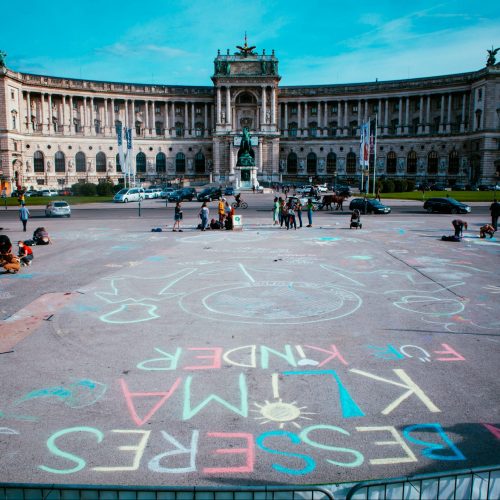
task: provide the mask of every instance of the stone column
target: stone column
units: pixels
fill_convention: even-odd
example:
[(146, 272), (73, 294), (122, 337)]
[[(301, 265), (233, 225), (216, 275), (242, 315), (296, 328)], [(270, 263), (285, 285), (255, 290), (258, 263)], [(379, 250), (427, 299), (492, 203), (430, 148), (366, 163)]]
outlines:
[(407, 135), (409, 134), (409, 122), (410, 102), (410, 98), (408, 97), (406, 98), (405, 111), (405, 121), (404, 134)]
[(172, 132), (171, 135), (174, 136), (175, 136), (176, 132), (175, 131), (175, 105), (176, 105), (175, 101), (172, 101), (170, 104), (170, 118), (171, 116), (170, 123), (170, 128)]
[(94, 110), (95, 104), (94, 97), (91, 97), (90, 115), (90, 119), (91, 135), (95, 136), (96, 132), (94, 124), (94, 120), (98, 117), (97, 112), (96, 114)]
[(103, 129), (105, 137), (107, 135), (112, 135), (109, 117), (108, 98), (104, 98), (104, 127)]
[(73, 95), (69, 96), (69, 113), (68, 132), (70, 136), (74, 133), (73, 114), (73, 105), (74, 107), (73, 99)]
[(426, 112), (426, 118), (425, 133), (428, 134), (430, 133), (430, 111), (431, 99), (431, 95), (427, 95)]
[(329, 103), (330, 102), (326, 101), (324, 103), (324, 109), (323, 124), (324, 129), (323, 132), (323, 136), (327, 136), (329, 127), (328, 124), (328, 109)]
[(446, 132), (449, 133), (451, 132), (451, 120), (452, 100), (452, 93), (449, 93), (448, 98), (447, 120), (446, 127)]
[(284, 104), (284, 136), (287, 137), (288, 137), (288, 104), (286, 101)]
[(348, 106), (349, 102), (346, 100), (344, 103), (344, 134), (342, 135), (347, 135), (348, 119)]
[(308, 124), (308, 104), (306, 101), (304, 104), (304, 113), (303, 120), (304, 124), (303, 131), (303, 136), (306, 137), (309, 135)]
[(301, 111), (301, 107), (302, 103), (299, 101), (297, 104), (297, 136), (301, 136), (302, 134), (302, 124)]
[(403, 129), (403, 122), (402, 124), (403, 118), (402, 114), (403, 110), (403, 100), (400, 96), (399, 100), (398, 119), (398, 124), (397, 135), (402, 135)]
[(272, 86), (271, 93), (271, 124), (275, 126), (277, 122), (276, 117), (276, 89)]
[(364, 121), (366, 122), (368, 119), (368, 100), (365, 100), (364, 103)]
[(211, 104), (210, 108), (211, 126), (212, 130), (215, 130), (216, 124), (216, 120), (215, 105), (213, 104)]
[(150, 125), (149, 118), (150, 120), (149, 111), (149, 101), (145, 100), (144, 102), (145, 106), (145, 113), (144, 134), (146, 137), (149, 136), (150, 129)]
[(217, 140), (215, 143), (214, 141), (214, 146), (213, 153), (214, 157), (213, 172), (217, 179), (218, 181), (219, 179), (218, 178), (220, 174), (220, 153), (219, 148), (220, 144)]
[(267, 87), (263, 86), (261, 91), (262, 93), (262, 98), (261, 117), (261, 126), (266, 124), (266, 120), (267, 102), (266, 88)]
[(443, 93), (441, 96), (441, 103), (440, 116), (440, 120), (439, 133), (444, 133), (445, 129), (444, 119), (444, 115), (445, 97)]
[(377, 134), (380, 135), (381, 135), (383, 130), (382, 123), (382, 99), (379, 98), (378, 102), (377, 113), (377, 129), (378, 127)]
[(216, 105), (217, 109), (216, 116), (216, 123), (219, 124), (221, 123), (221, 90), (219, 86), (217, 89), (217, 98)]
[(342, 135), (343, 129), (343, 124), (342, 105), (342, 101), (338, 100), (340, 101), (337, 101), (337, 126), (336, 135), (338, 136)]
[(189, 115), (188, 104), (186, 100), (184, 103), (184, 137), (188, 137), (189, 133)]
[(52, 94), (48, 94), (48, 131), (49, 135), (53, 135), (53, 119), (52, 100)]
[(64, 136), (66, 129), (66, 96), (64, 95), (61, 96), (62, 100), (61, 108), (62, 114), (62, 126), (61, 131)]
[(420, 98), (419, 118), (418, 134), (422, 134), (424, 132), (423, 117), (424, 100), (424, 96), (421, 95)]
[(388, 134), (388, 130), (389, 112), (389, 99), (386, 98), (385, 100), (384, 115), (384, 129), (383, 134), (386, 135)]
[(466, 102), (466, 93), (464, 93), (462, 97), (462, 113), (460, 127), (460, 131), (461, 133), (465, 132), (465, 122)]
[(358, 112), (357, 113), (357, 120), (358, 126), (356, 134), (358, 136), (360, 136), (360, 128), (362, 123), (361, 114), (361, 100), (358, 100), (357, 103)]
[(231, 105), (231, 101), (230, 86), (226, 87), (226, 123), (231, 126), (230, 128), (232, 129)]
[(170, 129), (169, 110), (169, 103), (168, 101), (164, 101), (164, 136), (169, 137), (170, 135)]
[(259, 153), (258, 168), (260, 173), (264, 172), (263, 171), (263, 140), (262, 138), (263, 137), (259, 138), (259, 144), (258, 149), (259, 147)]
[(87, 109), (87, 98), (85, 95), (83, 98), (83, 126), (82, 124), (83, 135), (88, 135), (88, 131), (87, 129), (88, 123), (87, 125), (88, 120)]
[(124, 125), (123, 123), (124, 128), (127, 128), (128, 126), (129, 121), (128, 118), (128, 98), (126, 98), (124, 102)]
[(26, 127), (28, 134), (31, 130), (31, 103), (30, 92), (28, 91), (26, 92), (27, 112), (27, 118)]
[(204, 127), (203, 136), (206, 137), (208, 136), (208, 105), (206, 102), (204, 105)]
[(194, 136), (195, 136), (195, 104), (193, 103), (191, 103), (191, 135)]

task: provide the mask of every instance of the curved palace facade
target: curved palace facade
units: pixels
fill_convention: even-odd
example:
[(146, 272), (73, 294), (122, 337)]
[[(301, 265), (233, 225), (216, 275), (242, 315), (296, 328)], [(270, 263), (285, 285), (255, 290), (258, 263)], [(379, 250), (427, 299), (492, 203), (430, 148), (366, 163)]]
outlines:
[[(52, 77), (15, 72), (0, 64), (0, 162), (2, 187), (67, 187), (79, 181), (96, 183), (111, 180), (116, 183), (122, 179), (115, 128), (117, 121), (134, 130), (134, 159), (139, 181), (145, 184), (162, 184), (177, 177), (188, 181), (232, 183), (244, 186), (257, 181), (307, 182), (309, 177), (325, 181), (353, 181), (361, 175), (359, 163), (359, 124), (377, 116), (377, 142), (372, 164), (378, 176), (448, 183), (496, 183), (500, 166), (500, 65), (494, 64), (474, 72), (416, 79), (337, 85), (281, 86), (276, 54), (257, 54), (245, 45), (237, 53), (218, 54), (215, 59), (211, 86), (179, 86), (120, 83)], [(251, 131), (256, 167), (250, 172), (236, 166), (241, 130), (245, 126)]]

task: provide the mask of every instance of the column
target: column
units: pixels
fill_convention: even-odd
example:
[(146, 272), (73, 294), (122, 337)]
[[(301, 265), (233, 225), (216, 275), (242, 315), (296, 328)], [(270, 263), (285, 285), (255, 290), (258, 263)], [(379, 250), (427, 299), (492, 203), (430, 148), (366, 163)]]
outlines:
[(284, 136), (287, 137), (288, 137), (288, 104), (286, 101), (284, 104)]
[(30, 93), (28, 90), (27, 95), (27, 120), (26, 127), (28, 132), (32, 131), (31, 130), (31, 102)]
[(61, 131), (63, 135), (65, 134), (66, 126), (66, 96), (64, 95), (62, 95), (62, 127)]
[(168, 137), (170, 136), (170, 132), (169, 113), (169, 102), (165, 100), (164, 105), (164, 134), (167, 138)]
[(221, 123), (221, 90), (219, 86), (217, 89), (217, 100), (216, 104), (217, 108), (216, 117), (216, 123), (219, 124)]
[(464, 132), (465, 130), (465, 122), (466, 102), (466, 94), (464, 93), (462, 97), (462, 113), (460, 127), (460, 132)]
[(266, 92), (266, 88), (264, 85), (262, 88), (262, 97), (261, 102), (262, 100), (261, 115), (261, 125), (266, 124), (266, 118), (267, 104), (266, 99), (267, 97)]
[(104, 130), (104, 135), (112, 135), (109, 117), (108, 98), (104, 98), (104, 127), (103, 132)]
[(150, 119), (149, 110), (149, 101), (145, 100), (144, 102), (145, 106), (145, 117), (144, 132), (145, 136), (149, 136), (150, 128), (150, 124), (149, 117)]
[(74, 125), (72, 117), (73, 117), (73, 95), (69, 96), (69, 113), (68, 132), (71, 136), (72, 133), (74, 133)]
[(216, 120), (215, 105), (213, 104), (211, 104), (210, 108), (210, 112), (211, 122), (212, 126), (211, 127), (214, 132), (216, 125)]
[(52, 94), (48, 94), (48, 133), (51, 135), (53, 132), (53, 120), (52, 101)]
[(308, 104), (306, 101), (304, 104), (304, 113), (303, 120), (304, 124), (303, 131), (303, 136), (306, 137), (309, 135), (308, 124)]
[(261, 138), (259, 138), (259, 157), (258, 164), (259, 172), (262, 173), (263, 171), (263, 139)]
[(84, 96), (83, 99), (83, 125), (82, 123), (83, 129), (83, 135), (88, 135), (87, 126), (88, 117), (87, 114), (87, 97)]
[(358, 100), (357, 103), (357, 119), (358, 127), (356, 133), (357, 136), (360, 136), (360, 129), (362, 120), (361, 117), (361, 100)]
[(365, 122), (368, 121), (368, 100), (365, 100), (364, 105), (364, 120)]
[(410, 98), (408, 97), (406, 98), (405, 117), (405, 123), (404, 134), (408, 135), (409, 131), (409, 122), (410, 102)]
[(272, 86), (271, 93), (271, 124), (272, 124), (276, 126), (277, 121), (276, 118), (276, 89)]
[(189, 115), (188, 104), (186, 100), (184, 103), (184, 137), (187, 137), (189, 134)]
[(338, 136), (342, 135), (343, 126), (342, 119), (343, 121), (342, 108), (342, 103), (339, 99), (339, 101), (337, 101), (337, 126), (336, 135)]
[(348, 106), (349, 102), (346, 100), (344, 103), (344, 130), (343, 135), (347, 135), (348, 119)]
[(301, 111), (301, 107), (302, 103), (299, 101), (297, 104), (297, 136), (301, 136), (302, 134), (302, 124)]
[(328, 107), (329, 103), (330, 102), (326, 101), (324, 103), (324, 110), (323, 125), (324, 129), (323, 132), (323, 136), (327, 136), (328, 134)]
[(230, 125), (232, 125), (231, 121), (231, 104), (230, 87), (226, 87), (226, 123)]
[(389, 110), (389, 99), (386, 98), (385, 100), (384, 115), (384, 129), (383, 134), (386, 135), (388, 134), (388, 130)]
[(175, 105), (176, 105), (175, 101), (172, 101), (170, 104), (170, 118), (171, 116), (170, 123), (170, 128), (172, 132), (171, 135), (175, 136), (176, 132), (175, 131)]
[(208, 105), (206, 102), (204, 105), (204, 125), (203, 136), (206, 137), (208, 136)]
[(448, 98), (447, 120), (446, 128), (446, 132), (449, 133), (451, 132), (451, 120), (452, 100), (452, 93), (449, 93)]
[(402, 114), (403, 110), (403, 100), (400, 96), (399, 100), (398, 119), (398, 124), (397, 135), (401, 135), (403, 131), (403, 124), (402, 122), (403, 118)]
[(197, 135), (195, 133), (195, 105), (193, 102), (191, 105), (191, 135), (193, 136)]
[(94, 115), (94, 107), (95, 105), (94, 101), (94, 97), (91, 97), (90, 113), (90, 117), (89, 122), (90, 120), (90, 125), (91, 135), (96, 135), (96, 132), (94, 124), (95, 116), (97, 115)]
[(440, 116), (440, 120), (439, 133), (443, 133), (445, 131), (444, 116), (445, 96), (443, 95), (445, 94), (441, 95), (441, 103)]
[(420, 96), (419, 116), (419, 123), (418, 130), (418, 134), (422, 134), (424, 132), (423, 117), (424, 100), (424, 96)]
[(430, 133), (430, 114), (431, 96), (429, 95), (427, 95), (426, 112), (426, 118), (425, 133), (428, 134)]
[(377, 129), (377, 134), (380, 135), (382, 134), (383, 127), (382, 126), (382, 99), (379, 98), (378, 102), (377, 113), (377, 125), (378, 131)]

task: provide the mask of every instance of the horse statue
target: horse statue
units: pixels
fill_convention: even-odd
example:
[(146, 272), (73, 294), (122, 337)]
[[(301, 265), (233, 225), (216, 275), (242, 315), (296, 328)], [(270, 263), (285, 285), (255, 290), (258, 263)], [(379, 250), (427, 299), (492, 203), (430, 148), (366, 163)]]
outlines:
[(248, 128), (244, 126), (242, 133), (242, 138), (240, 146), (238, 153), (238, 157), (237, 166), (255, 166), (255, 154), (251, 145), (250, 134)]

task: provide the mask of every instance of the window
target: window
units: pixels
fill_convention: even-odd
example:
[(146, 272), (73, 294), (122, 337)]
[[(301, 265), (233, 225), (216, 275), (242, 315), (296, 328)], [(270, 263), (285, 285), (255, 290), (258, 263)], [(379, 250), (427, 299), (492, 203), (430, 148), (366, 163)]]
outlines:
[(412, 126), (411, 133), (416, 134), (418, 133), (418, 128), (420, 124), (420, 121), (418, 117), (412, 120)]
[(375, 113), (378, 113), (379, 109), (378, 104), (374, 104), (372, 110), (373, 108), (373, 112)]
[(15, 98), (15, 92), (13, 91), (11, 91), (11, 99), (14, 100)]
[(155, 114), (161, 114), (161, 108), (159, 106), (155, 106)]
[(451, 175), (457, 175), (459, 172), (459, 158), (458, 153), (456, 150), (452, 150), (449, 155), (448, 174)]
[(311, 115), (317, 115), (318, 113), (318, 108), (316, 106), (312, 106), (310, 112), (311, 110)]
[(156, 156), (156, 172), (159, 173), (166, 173), (166, 157), (164, 153), (163, 152), (159, 152)]
[(337, 131), (338, 126), (338, 122), (337, 121), (333, 121), (331, 122), (330, 123), (330, 134), (331, 136), (335, 136)]
[(155, 132), (157, 136), (159, 136), (163, 135), (163, 122), (159, 121), (156, 121), (155, 124)]
[(393, 107), (393, 111), (396, 112), (400, 111), (399, 110), (399, 102), (395, 102), (397, 103), (394, 103)]
[(417, 170), (417, 153), (412, 150), (408, 153), (407, 158), (407, 173), (410, 174), (415, 174)]
[(176, 122), (175, 125), (175, 131), (176, 137), (182, 137), (184, 134), (184, 127), (183, 123), (179, 122)]
[(394, 151), (390, 151), (387, 155), (386, 160), (386, 173), (389, 174), (395, 174), (396, 172), (397, 160), (396, 154)]
[(482, 100), (482, 89), (478, 89), (478, 102), (481, 102)]
[(117, 113), (120, 111), (120, 107), (118, 103), (117, 105), (115, 102), (114, 108), (114, 112)]
[(291, 152), (288, 156), (287, 161), (287, 170), (288, 174), (297, 174), (297, 163), (298, 165), (297, 157), (296, 153)]
[(75, 118), (73, 121), (75, 132), (76, 133), (81, 133), (82, 131), (81, 123), (79, 119)]
[(315, 153), (312, 152), (307, 155), (307, 173), (310, 174), (314, 174), (316, 173), (317, 165), (317, 157)]
[(201, 115), (202, 113), (202, 108), (198, 107), (196, 107), (195, 110), (195, 114), (197, 115)]
[(139, 152), (136, 156), (136, 172), (139, 173), (146, 173), (146, 156), (143, 152)]
[(195, 156), (195, 173), (200, 174), (204, 174), (205, 172), (205, 158), (202, 152), (200, 150)]
[(195, 136), (198, 137), (202, 137), (203, 133), (203, 124), (204, 123), (199, 122), (195, 123)]
[(86, 158), (84, 153), (80, 151), (76, 154), (75, 159), (75, 164), (76, 172), (86, 172)]
[(353, 105), (351, 109), (352, 113), (357, 113), (358, 111), (358, 107), (357, 105)]
[(78, 102), (77, 100), (73, 100), (73, 109), (76, 110), (78, 109)]
[(58, 150), (55, 154), (55, 172), (58, 173), (64, 173), (65, 171), (65, 156), (63, 152), (59, 151)]
[(390, 134), (394, 135), (398, 132), (397, 131), (399, 124), (399, 119), (393, 119), (392, 121), (391, 119)]
[(43, 153), (40, 151), (36, 151), (34, 154), (34, 172), (39, 173), (45, 173), (44, 157)]
[(185, 173), (186, 169), (186, 162), (185, 155), (182, 153), (178, 153), (176, 156), (176, 173)]
[(438, 156), (437, 152), (433, 151), (432, 151), (428, 154), (427, 173), (433, 175), (437, 174), (438, 170)]
[(338, 112), (338, 105), (333, 105), (331, 109), (331, 113), (333, 114), (337, 114)]
[(346, 173), (349, 174), (355, 174), (356, 172), (356, 157), (355, 153), (351, 151), (347, 154), (346, 161)]
[(292, 137), (296, 137), (297, 135), (297, 123), (293, 122), (291, 123), (289, 123), (289, 136)]
[(318, 135), (317, 122), (311, 122), (309, 125), (309, 136), (314, 137), (315, 137)]
[(333, 174), (336, 172), (337, 166), (337, 158), (335, 153), (331, 152), (327, 155), (326, 164), (326, 170), (327, 174)]
[(105, 153), (101, 152), (98, 152), (96, 156), (96, 172), (101, 173), (105, 173), (107, 169), (106, 168), (106, 157)]
[(52, 124), (53, 130), (54, 132), (58, 132), (59, 129), (58, 122), (57, 118), (54, 117), (52, 120)]
[(355, 137), (358, 129), (358, 124), (357, 120), (355, 120), (350, 122), (349, 127), (350, 135)]
[(475, 113), (476, 119), (476, 129), (480, 129), (481, 127), (481, 122), (482, 112), (481, 110), (477, 110)]
[(97, 103), (95, 103), (94, 106), (94, 112), (97, 113), (99, 112), (99, 107)]
[(297, 106), (291, 106), (290, 109), (290, 113), (293, 114), (297, 114)]
[(96, 134), (100, 134), (102, 132), (101, 125), (101, 121), (97, 119), (95, 120), (94, 121), (94, 126)]
[(135, 131), (137, 136), (141, 136), (142, 134), (142, 128), (141, 123), (140, 121), (136, 121), (135, 124)]
[(121, 173), (122, 172), (121, 161), (120, 163), (120, 158), (119, 154), (116, 154), (115, 159), (116, 165), (116, 169), (117, 173)]
[(180, 107), (176, 107), (175, 110), (175, 114), (177, 115), (181, 115), (182, 113), (182, 109)]
[(17, 122), (16, 118), (17, 116), (15, 112), (13, 112), (12, 115), (12, 129), (16, 129), (17, 127)]

